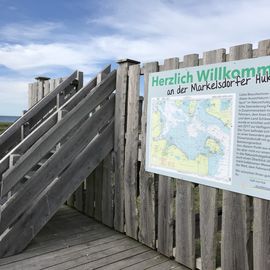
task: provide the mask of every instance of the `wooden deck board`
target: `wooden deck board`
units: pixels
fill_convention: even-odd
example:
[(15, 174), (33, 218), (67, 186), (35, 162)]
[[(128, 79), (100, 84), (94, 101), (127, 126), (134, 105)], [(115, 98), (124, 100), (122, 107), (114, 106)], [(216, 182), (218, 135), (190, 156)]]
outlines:
[(0, 259), (0, 270), (37, 270), (46, 269), (50, 270), (73, 269), (81, 270), (86, 269), (101, 269), (105, 270), (122, 269), (136, 270), (147, 269), (160, 269), (164, 270), (169, 269), (176, 269), (187, 270), (174, 261), (172, 261), (140, 243), (99, 223), (88, 217), (87, 217), (68, 207), (63, 206), (36, 237), (24, 252), (20, 254), (6, 258)]

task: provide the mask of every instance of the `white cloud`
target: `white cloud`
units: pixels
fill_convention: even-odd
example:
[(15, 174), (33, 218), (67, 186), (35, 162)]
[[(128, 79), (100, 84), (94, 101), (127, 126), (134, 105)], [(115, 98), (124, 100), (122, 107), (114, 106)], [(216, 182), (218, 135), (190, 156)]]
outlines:
[(40, 23), (23, 23), (25, 24), (14, 23), (6, 25), (0, 27), (0, 34), (2, 37), (2, 39), (15, 42), (23, 42), (25, 39), (27, 43), (30, 40), (38, 40), (46, 38), (50, 38), (53, 32), (57, 30), (62, 30), (60, 29), (64, 27), (61, 23), (49, 22), (44, 22)]
[[(0, 47), (0, 63), (10, 69), (20, 73), (34, 76), (45, 71), (50, 72), (55, 72), (61, 67), (72, 69), (79, 69), (91, 75), (99, 69), (101, 64), (109, 60), (124, 58), (132, 58), (142, 62), (162, 59), (177, 56), (181, 58), (186, 54), (193, 53), (200, 53), (204, 51), (246, 43), (253, 43), (269, 37), (270, 11), (270, 2), (265, 0), (253, 1), (249, 0), (231, 1), (199, 1), (155, 0), (143, 1), (119, 0), (112, 3), (110, 1), (104, 2), (104, 13), (95, 17), (87, 18), (89, 29), (97, 27), (106, 31), (94, 34), (76, 30), (66, 29), (64, 25), (50, 22), (44, 22), (33, 26), (28, 24), (24, 25), (14, 24), (0, 28), (0, 35), (5, 39), (16, 40), (15, 44), (3, 43)], [(2, 79), (0, 83), (0, 93), (5, 91), (7, 100), (11, 102), (13, 92), (5, 90)], [(58, 37), (56, 40), (45, 43), (41, 41), (49, 37)], [(23, 86), (14, 84), (14, 88)], [(19, 42), (20, 38), (23, 42)]]

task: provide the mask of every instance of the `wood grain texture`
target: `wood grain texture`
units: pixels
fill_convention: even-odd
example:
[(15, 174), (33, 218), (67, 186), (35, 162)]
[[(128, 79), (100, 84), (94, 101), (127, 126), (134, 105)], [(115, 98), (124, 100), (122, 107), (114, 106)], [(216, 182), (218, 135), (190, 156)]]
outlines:
[[(203, 270), (216, 270), (217, 235), (217, 224), (218, 220), (217, 211), (217, 189), (201, 185), (199, 186), (200, 196), (200, 227), (201, 249), (201, 261)], [(225, 49), (217, 49), (219, 50), (208, 51), (203, 54), (203, 64), (209, 64), (223, 62), (225, 61), (226, 52)]]
[(127, 102), (127, 129), (126, 136), (125, 159), (124, 175), (125, 201), (125, 216), (126, 234), (132, 238), (137, 239), (138, 227), (138, 221), (137, 198), (137, 187), (138, 165), (137, 157), (138, 155), (139, 129), (138, 131), (139, 119), (139, 103), (140, 81), (140, 65), (133, 65), (129, 67), (128, 101)]
[[(270, 201), (254, 198), (254, 212), (253, 235), (253, 248), (254, 270), (266, 270), (270, 269), (270, 225), (269, 227), (270, 221)], [(260, 42), (259, 43), (258, 50), (257, 52), (257, 57), (270, 55), (270, 40), (265, 40)]]
[(3, 179), (3, 194), (9, 191), (21, 178), (21, 176), (26, 174), (36, 163), (39, 159), (37, 160), (40, 156), (40, 160), (47, 153), (65, 136), (73, 129), (76, 124), (92, 110), (97, 106), (105, 99), (110, 95), (115, 88), (115, 72), (112, 72), (109, 77), (93, 90), (92, 94), (88, 95), (84, 100), (82, 100), (79, 106), (77, 106), (64, 117), (62, 121), (59, 122), (52, 128), (39, 140), (34, 144), (20, 160), (16, 165), (13, 171)]
[(102, 221), (102, 199), (103, 181), (103, 165), (102, 163), (98, 165), (94, 172), (95, 174), (95, 207), (94, 216), (96, 220), (101, 221)]
[[(59, 176), (62, 172), (84, 148), (97, 135), (99, 131), (114, 115), (114, 107), (115, 99), (113, 98), (106, 102), (106, 104), (84, 123), (69, 140), (68, 143), (62, 145), (60, 149), (36, 172), (34, 174), (24, 185), (24, 188), (6, 203), (2, 209), (2, 217), (0, 227), (0, 232), (2, 232), (21, 214), (30, 206), (33, 201), (47, 186), (51, 184), (54, 179)], [(78, 210), (83, 211), (82, 193), (82, 189), (80, 189), (81, 195), (77, 197), (77, 204), (75, 199), (75, 206)]]
[(141, 160), (141, 164), (139, 176), (140, 176), (140, 207), (139, 230), (139, 240), (143, 243), (152, 248), (156, 248), (156, 234), (157, 236), (156, 227), (156, 221), (157, 217), (156, 208), (156, 198), (154, 182), (155, 182), (154, 175), (145, 171), (145, 162), (146, 140), (147, 118), (148, 89), (149, 73), (158, 71), (158, 62), (154, 62), (150, 63), (146, 63), (144, 66), (144, 101), (142, 117), (141, 121), (142, 125), (141, 138), (141, 147), (142, 151)]
[[(159, 175), (158, 192), (158, 251), (163, 254), (169, 257), (173, 257), (173, 242), (174, 236), (173, 238), (174, 228), (174, 215), (173, 217), (175, 207), (174, 203), (175, 183), (172, 178)], [(165, 59), (164, 62), (163, 70), (167, 70), (178, 69), (179, 65), (179, 58), (172, 58), (168, 59)]]
[[(249, 265), (249, 248), (251, 223), (250, 218), (250, 210), (249, 201), (247, 196), (227, 191), (223, 191), (223, 204), (222, 227), (222, 248), (221, 252), (222, 256), (222, 266), (221, 264), (223, 270), (244, 270), (253, 269), (252, 265)], [(252, 56), (252, 44), (245, 44), (230, 48), (229, 60), (237, 60), (251, 58)]]
[[(95, 178), (95, 183), (94, 181), (95, 187), (94, 186), (95, 193), (95, 209), (94, 214), (95, 218), (99, 221), (102, 221), (102, 211), (103, 191), (103, 161), (95, 170), (93, 173)], [(110, 72), (111, 68), (110, 64), (109, 66), (99, 73), (97, 75), (97, 84), (101, 83), (108, 75)], [(99, 105), (96, 109), (96, 110), (100, 109), (100, 107)], [(103, 195), (106, 197), (106, 194)]]
[(85, 202), (85, 211), (86, 215), (91, 216), (89, 217), (94, 217), (94, 212), (95, 206), (94, 208), (95, 198), (95, 188), (94, 190), (95, 184), (95, 177), (94, 173), (93, 173), (89, 175), (86, 180), (86, 185)]
[[(195, 224), (194, 201), (194, 188), (192, 183), (180, 180), (176, 180), (176, 226), (175, 230), (176, 248), (176, 252), (175, 257), (176, 261), (192, 269), (196, 268), (195, 267)], [(198, 53), (184, 56), (184, 61), (181, 67), (188, 67), (197, 66), (199, 61)]]
[(113, 202), (114, 198), (114, 181), (113, 160), (113, 154), (111, 153), (104, 159), (103, 164), (103, 179), (102, 200), (102, 223), (110, 227), (113, 227), (113, 218), (114, 218), (113, 214), (114, 206)]
[(59, 207), (63, 204), (82, 182), (108, 154), (113, 148), (113, 128), (114, 124), (112, 121), (100, 135), (98, 138), (91, 143), (74, 159), (72, 163), (58, 179), (44, 191), (32, 205), (5, 236), (1, 241), (0, 252), (0, 257), (9, 256), (22, 251), (33, 238), (55, 213)]
[(114, 151), (115, 163), (115, 192), (114, 202), (115, 204), (114, 227), (117, 231), (124, 232), (124, 166), (125, 144), (126, 120), (126, 106), (127, 98), (128, 76), (128, 67), (132, 64), (137, 64), (138, 62), (130, 60), (124, 60), (118, 62), (119, 66), (117, 70), (116, 89), (115, 117)]

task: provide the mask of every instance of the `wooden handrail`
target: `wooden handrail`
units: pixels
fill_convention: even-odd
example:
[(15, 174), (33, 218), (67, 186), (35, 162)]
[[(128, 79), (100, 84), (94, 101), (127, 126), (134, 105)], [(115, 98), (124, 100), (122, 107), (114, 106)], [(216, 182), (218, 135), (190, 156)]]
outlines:
[(3, 196), (7, 194), (7, 193), (21, 178), (24, 175), (47, 153), (65, 136), (81, 121), (84, 117), (99, 105), (115, 90), (116, 76), (116, 72), (115, 70), (109, 74), (108, 77), (95, 87), (87, 97), (81, 101), (79, 105), (74, 108), (60, 121), (54, 126), (40, 139), (31, 147), (27, 151), (19, 160), (14, 167), (2, 180), (2, 186), (1, 195)]
[[(72, 85), (74, 88), (78, 83), (79, 77), (80, 72), (76, 71), (72, 74), (64, 81), (53, 91), (48, 95), (42, 99), (35, 105), (30, 109), (21, 117), (9, 128), (0, 136), (0, 159), (11, 149), (19, 143), (21, 134), (21, 127), (27, 125), (28, 125), (32, 122), (33, 125), (42, 119), (49, 111), (54, 106), (56, 106), (57, 95), (63, 92), (68, 87)], [(48, 105), (53, 103), (52, 107)], [(39, 117), (35, 116), (39, 115)], [(33, 123), (33, 119), (35, 120)]]

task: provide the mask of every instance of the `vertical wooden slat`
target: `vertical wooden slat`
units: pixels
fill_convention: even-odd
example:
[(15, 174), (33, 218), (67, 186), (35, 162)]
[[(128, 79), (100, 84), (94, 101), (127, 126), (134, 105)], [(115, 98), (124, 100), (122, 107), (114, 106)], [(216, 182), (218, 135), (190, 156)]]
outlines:
[(155, 197), (154, 178), (154, 174), (145, 171), (145, 162), (146, 140), (147, 116), (148, 90), (149, 73), (158, 71), (158, 62), (152, 62), (144, 65), (144, 101), (142, 117), (141, 124), (142, 122), (141, 143), (141, 156), (140, 179), (140, 202), (139, 237), (140, 241), (148, 246), (152, 248), (156, 248), (156, 232), (155, 228), (156, 222)]
[[(217, 232), (217, 189), (208, 187), (207, 186), (199, 185), (200, 199), (200, 226), (201, 248), (201, 254), (202, 270), (212, 270), (216, 269), (216, 260), (217, 238), (216, 240)], [(210, 51), (203, 53), (203, 64), (209, 64), (223, 62), (225, 61), (226, 53), (225, 49), (217, 49), (219, 50)]]
[(33, 83), (32, 94), (32, 100), (31, 102), (32, 106), (36, 104), (38, 101), (38, 82), (34, 82), (36, 83)]
[[(176, 261), (190, 268), (191, 269), (195, 269), (195, 224), (194, 201), (194, 187), (192, 183), (180, 180), (176, 181), (176, 226), (175, 230), (176, 236), (176, 252), (175, 257)], [(199, 63), (199, 54), (192, 54), (184, 56), (184, 60), (181, 67), (188, 67), (197, 66)]]
[[(173, 229), (174, 221), (173, 213), (174, 211), (174, 196), (175, 186), (172, 178), (159, 175), (158, 198), (158, 251), (163, 254), (169, 257), (173, 257), (173, 237), (174, 227)], [(171, 58), (165, 60), (164, 63), (163, 70), (167, 70), (178, 69), (179, 65), (179, 58)]]
[(83, 199), (83, 185), (81, 184), (74, 193), (74, 206), (78, 211), (83, 212), (84, 208)]
[(113, 161), (113, 156), (111, 152), (104, 160), (103, 163), (103, 179), (102, 200), (102, 223), (110, 227), (113, 227), (113, 210), (114, 182)]
[[(102, 222), (106, 225), (110, 227), (113, 227), (113, 208), (114, 182), (113, 161), (113, 154), (112, 152), (103, 160), (102, 165), (102, 183), (101, 188), (102, 186), (101, 195), (102, 200), (101, 203), (101, 214)], [(98, 74), (97, 79), (97, 83), (101, 82), (109, 74), (111, 70), (111, 66), (109, 64), (109, 66), (105, 68), (102, 72)]]
[[(223, 191), (223, 203), (222, 226), (222, 249), (221, 253), (222, 257), (222, 270), (244, 270), (253, 269), (249, 264), (248, 256), (249, 250), (248, 251), (250, 232), (250, 212), (249, 201), (247, 196), (234, 193), (235, 192)], [(245, 44), (243, 45), (237, 46), (230, 48), (229, 60), (236, 60), (250, 58), (252, 57), (252, 44)]]
[[(93, 173), (94, 173), (95, 179), (95, 183), (94, 181), (95, 187), (95, 206), (94, 217), (99, 221), (103, 220), (102, 219), (102, 210), (103, 192), (103, 178), (104, 180), (103, 170), (105, 169), (103, 165), (103, 161), (102, 161)], [(97, 75), (97, 84), (99, 84), (102, 80), (106, 78), (106, 77), (110, 72), (110, 66), (109, 66)], [(96, 110), (100, 109), (101, 104), (96, 108)], [(104, 198), (106, 198), (106, 196), (108, 195), (104, 194)], [(108, 172), (106, 173), (109, 175), (110, 175)], [(105, 192), (107, 189), (104, 190)]]
[(86, 182), (86, 186), (85, 203), (85, 211), (86, 215), (91, 216), (89, 217), (94, 217), (94, 211), (95, 193), (95, 176), (93, 173), (89, 176), (87, 177)]
[(51, 93), (56, 87), (55, 82), (57, 81), (55, 79), (51, 79), (50, 81), (49, 79), (50, 91)]
[(127, 59), (118, 61), (119, 66), (117, 70), (116, 87), (115, 117), (115, 129), (114, 140), (115, 172), (115, 207), (114, 226), (117, 231), (124, 232), (124, 164), (125, 144), (126, 120), (126, 104), (128, 81), (128, 67), (132, 64), (137, 64), (139, 62)]
[(41, 81), (38, 81), (38, 90), (37, 97), (37, 101), (40, 101), (44, 96), (43, 81), (39, 80)]
[(44, 83), (44, 96), (48, 95), (50, 91), (50, 81), (48, 80), (47, 79)]
[(95, 172), (95, 207), (94, 216), (96, 220), (101, 221), (102, 219), (102, 197), (103, 179), (103, 165), (104, 164), (100, 163), (94, 172)]
[(28, 108), (31, 108), (33, 105), (33, 101), (32, 103), (33, 96), (32, 98), (33, 94), (33, 83), (29, 83), (28, 86)]
[[(254, 268), (255, 270), (259, 269), (260, 270), (270, 270), (270, 201), (254, 198), (254, 214), (253, 237), (253, 241), (254, 249), (253, 247)], [(270, 55), (270, 40), (265, 40), (260, 42), (259, 43), (257, 54), (259, 56), (265, 56)]]
[(133, 65), (129, 67), (128, 101), (127, 116), (127, 127), (126, 138), (125, 159), (124, 176), (125, 200), (125, 214), (126, 234), (132, 238), (137, 239), (138, 225), (138, 219), (136, 203), (137, 197), (137, 185), (138, 163), (137, 158), (138, 154), (139, 130), (139, 103), (140, 81), (140, 65)]

